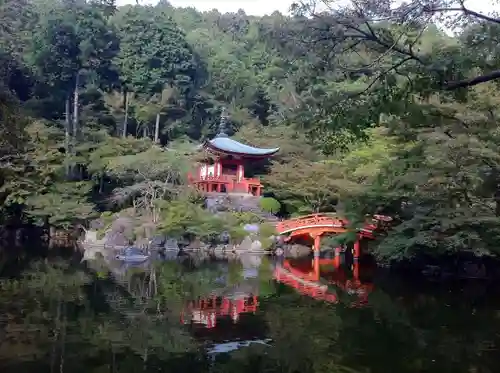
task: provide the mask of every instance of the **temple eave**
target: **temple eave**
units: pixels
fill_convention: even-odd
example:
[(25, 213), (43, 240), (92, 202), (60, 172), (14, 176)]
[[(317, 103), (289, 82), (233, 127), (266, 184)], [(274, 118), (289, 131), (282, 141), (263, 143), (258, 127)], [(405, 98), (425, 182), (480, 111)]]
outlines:
[(241, 144), (242, 145), (249, 148), (244, 151), (240, 151), (237, 149), (233, 149), (229, 147), (224, 147), (218, 146), (210, 141), (206, 141), (203, 145), (203, 148), (213, 153), (220, 155), (229, 155), (242, 157), (253, 158), (263, 158), (271, 156), (277, 153), (281, 148), (273, 148), (269, 149), (261, 148), (254, 148), (247, 145)]

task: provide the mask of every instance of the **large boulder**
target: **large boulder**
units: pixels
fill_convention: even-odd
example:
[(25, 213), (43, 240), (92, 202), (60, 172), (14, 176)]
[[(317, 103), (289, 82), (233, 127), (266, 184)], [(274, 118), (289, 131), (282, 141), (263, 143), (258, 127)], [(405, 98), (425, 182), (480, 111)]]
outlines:
[(262, 251), (262, 245), (261, 241), (257, 240), (256, 240), (252, 242), (250, 249), (250, 251)]
[(121, 247), (130, 245), (132, 242), (130, 238), (123, 232), (119, 231), (115, 231), (111, 230), (111, 231), (106, 232), (104, 236), (104, 244), (105, 246), (116, 247)]
[(104, 244), (104, 240), (98, 238), (98, 232), (95, 230), (86, 230), (85, 233), (84, 238), (82, 242), (84, 245), (87, 244), (92, 244), (96, 245), (100, 244)]
[(163, 248), (165, 245), (167, 238), (167, 236), (163, 235), (154, 235), (149, 241), (149, 245), (154, 248)]
[(252, 247), (253, 241), (249, 236), (246, 236), (240, 244), (238, 245), (237, 250), (246, 251), (251, 251)]
[(305, 256), (310, 254), (311, 250), (311, 248), (307, 246), (301, 245), (294, 244), (290, 245), (287, 245), (283, 247), (285, 257), (290, 257), (295, 258)]
[(231, 235), (226, 230), (219, 235), (219, 239), (220, 243), (225, 244), (229, 244), (229, 243), (231, 239)]
[(178, 240), (173, 238), (168, 238), (168, 236), (165, 242), (164, 247), (167, 251), (178, 251), (180, 250), (180, 246)]

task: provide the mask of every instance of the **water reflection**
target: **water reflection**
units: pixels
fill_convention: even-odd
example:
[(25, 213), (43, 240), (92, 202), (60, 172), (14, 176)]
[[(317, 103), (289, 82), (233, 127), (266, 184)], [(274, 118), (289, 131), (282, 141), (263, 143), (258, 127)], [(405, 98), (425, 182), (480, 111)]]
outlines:
[[(152, 260), (140, 266), (132, 266), (103, 258), (81, 263), (77, 260), (48, 259), (35, 263), (18, 278), (2, 280), (0, 296), (0, 368), (2, 373), (157, 372), (285, 372), (300, 373), (354, 372), (442, 373), (496, 372), (500, 359), (498, 352), (500, 320), (499, 293), (480, 282), (429, 286), (411, 283), (362, 265), (356, 268), (337, 268), (328, 260), (316, 262), (309, 258), (276, 263), (265, 257), (214, 257), (194, 253), (167, 260)], [(327, 290), (308, 290), (310, 286)]]
[(196, 301), (190, 301), (186, 307), (181, 313), (181, 322), (186, 325), (191, 324), (200, 325), (210, 329), (216, 327), (217, 319), (227, 318), (231, 319), (233, 323), (237, 323), (240, 319), (241, 314), (255, 314), (258, 306), (258, 297), (254, 295), (239, 294), (235, 294), (234, 297), (218, 297), (214, 295), (210, 298), (201, 298)]
[(354, 263), (351, 269), (350, 273), (334, 259), (321, 259), (315, 256), (312, 260), (304, 259), (299, 260), (287, 259), (281, 264), (276, 266), (273, 277), (278, 282), (284, 284), (293, 288), (301, 294), (320, 301), (325, 301), (329, 303), (337, 303), (340, 301), (339, 294), (339, 290), (349, 295), (355, 295), (358, 299), (349, 304), (353, 307), (361, 307), (368, 304), (368, 295), (373, 291), (374, 287), (370, 277), (366, 276), (363, 282), (360, 277), (360, 272), (371, 273), (373, 268), (368, 265), (363, 268), (359, 262)]

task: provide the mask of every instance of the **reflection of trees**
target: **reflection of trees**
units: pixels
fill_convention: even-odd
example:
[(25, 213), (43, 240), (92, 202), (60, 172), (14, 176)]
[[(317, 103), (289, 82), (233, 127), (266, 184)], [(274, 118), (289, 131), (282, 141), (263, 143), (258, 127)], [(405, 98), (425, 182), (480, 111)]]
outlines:
[[(148, 287), (152, 277), (156, 278), (155, 293), (135, 293), (136, 287), (119, 286), (113, 279), (64, 264), (47, 262), (34, 265), (21, 279), (2, 282), (0, 297), (0, 360), (12, 362), (1, 372), (118, 372), (129, 373), (141, 371), (226, 372), (293, 372), (302, 373), (359, 372), (386, 373), (389, 365), (391, 371), (404, 373), (437, 372), (495, 372), (497, 365), (496, 350), (500, 343), (497, 333), (500, 321), (495, 311), (479, 302), (445, 292), (433, 296), (423, 292), (412, 296), (406, 288), (394, 289), (383, 284), (370, 295), (370, 307), (359, 309), (327, 304), (301, 297), (291, 290), (278, 286), (266, 297), (261, 297), (258, 322), (272, 340), (272, 347), (254, 345), (218, 358), (208, 366), (197, 342), (180, 326), (178, 310), (184, 298), (202, 296), (216, 285), (215, 280), (229, 271), (223, 267), (192, 268), (179, 263), (165, 263), (159, 267), (143, 269), (143, 273), (131, 271), (129, 281), (142, 281)], [(256, 283), (266, 282), (267, 264), (262, 264)]]
[(276, 367), (283, 367), (286, 372), (316, 372), (357, 371), (386, 372), (389, 365), (394, 372), (409, 372), (442, 371), (465, 372), (475, 371), (492, 372), (496, 366), (495, 352), (500, 344), (500, 339), (496, 330), (500, 326), (496, 313), (485, 308), (471, 306), (470, 300), (451, 301), (452, 297), (427, 295), (390, 297), (378, 288), (370, 298), (371, 307), (363, 309), (352, 309), (341, 305), (333, 306), (288, 295), (262, 303), (273, 341), (273, 347), (269, 352), (270, 363)]
[[(89, 365), (95, 367), (97, 361), (109, 366), (113, 366), (113, 371), (135, 371), (134, 366), (141, 369), (155, 365), (157, 360), (177, 360), (179, 356), (186, 356), (196, 353), (196, 346), (191, 339), (178, 324), (178, 317), (165, 312), (157, 313), (147, 305), (148, 300), (128, 299), (115, 287), (108, 286), (107, 281), (91, 278), (80, 269), (73, 269), (62, 263), (39, 264), (27, 272), (19, 281), (4, 281), (0, 309), (2, 315), (3, 335), (0, 351), (0, 359), (25, 364), (36, 362), (36, 368), (32, 371), (65, 371), (88, 372)], [(103, 303), (100, 308), (95, 300), (89, 300), (95, 295)], [(99, 291), (105, 295), (100, 298)]]

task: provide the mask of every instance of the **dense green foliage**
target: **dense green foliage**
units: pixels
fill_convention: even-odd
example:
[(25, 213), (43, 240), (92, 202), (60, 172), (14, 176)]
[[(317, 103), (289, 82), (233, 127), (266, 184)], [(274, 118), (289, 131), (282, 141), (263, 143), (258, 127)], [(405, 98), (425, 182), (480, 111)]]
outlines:
[[(263, 17), (177, 9), (162, 1), (154, 7), (138, 5), (116, 8), (113, 1), (7, 0), (0, 1), (0, 124), (3, 135), (0, 158), (2, 220), (7, 223), (12, 216), (38, 223), (65, 227), (86, 222), (103, 211), (131, 208), (170, 232), (187, 228), (183, 224), (167, 226), (163, 224), (181, 211), (184, 221), (201, 207), (201, 199), (186, 194), (185, 180), (197, 142), (215, 134), (221, 107), (228, 107), (230, 134), (256, 146), (281, 146), (281, 151), (268, 168), (261, 169), (267, 189), (287, 214), (339, 210), (358, 221), (366, 213), (383, 212), (397, 217), (398, 225), (378, 244), (376, 252), (387, 259), (473, 250), (476, 254), (497, 254), (496, 243), (500, 237), (500, 166), (498, 114), (499, 91), (498, 18), (477, 14), (458, 4), (458, 14), (448, 2), (414, 2), (397, 7), (371, 0), (338, 6), (327, 0), (319, 9), (311, 6), (314, 1), (300, 2), (291, 17), (277, 13)], [(436, 24), (458, 31), (453, 38), (439, 29)], [(175, 209), (177, 203), (188, 204), (187, 208)]]

